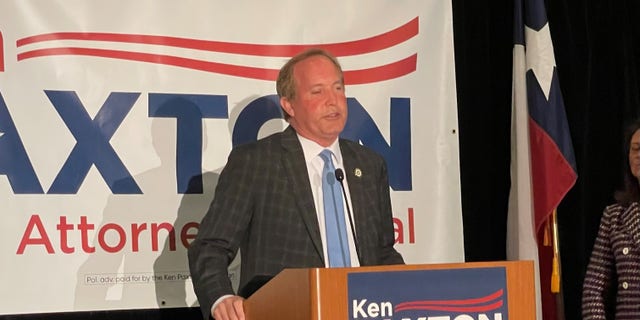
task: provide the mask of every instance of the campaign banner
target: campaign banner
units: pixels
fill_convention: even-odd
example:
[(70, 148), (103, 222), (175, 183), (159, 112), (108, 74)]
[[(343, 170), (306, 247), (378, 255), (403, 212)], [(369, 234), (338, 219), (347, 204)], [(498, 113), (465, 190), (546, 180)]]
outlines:
[(346, 318), (352, 320), (360, 319), (377, 320), (498, 320), (508, 320), (506, 273), (505, 267), (489, 267), (485, 268), (475, 268), (418, 270), (406, 271), (347, 273), (349, 314)]
[[(344, 70), (349, 115), (343, 137), (357, 141), (379, 152), (387, 161), (397, 247), (407, 263), (460, 262), (464, 260), (459, 174), (457, 114), (451, 4), (441, 0), (373, 0), (312, 2), (298, 0), (229, 2), (216, 0), (152, 1), (9, 0), (0, 2), (0, 193), (4, 215), (0, 224), (1, 294), (0, 314), (197, 306), (185, 254), (213, 197), (218, 176), (232, 147), (256, 140), (286, 128), (275, 91), (275, 81), (279, 68), (292, 56), (305, 48), (322, 47), (337, 56)], [(230, 278), (237, 287), (239, 267), (237, 259), (230, 267)]]

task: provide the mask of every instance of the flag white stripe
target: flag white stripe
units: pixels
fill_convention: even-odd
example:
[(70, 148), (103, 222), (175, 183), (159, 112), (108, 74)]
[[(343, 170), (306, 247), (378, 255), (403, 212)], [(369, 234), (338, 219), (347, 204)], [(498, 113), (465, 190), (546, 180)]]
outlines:
[(521, 45), (515, 45), (513, 51), (512, 115), (511, 124), (511, 186), (509, 198), (509, 205), (507, 227), (507, 260), (533, 260), (535, 269), (536, 315), (536, 319), (542, 320), (542, 313), (540, 279), (538, 253), (534, 230), (534, 222), (531, 173), (528, 120), (529, 118), (526, 85), (526, 71), (525, 48)]

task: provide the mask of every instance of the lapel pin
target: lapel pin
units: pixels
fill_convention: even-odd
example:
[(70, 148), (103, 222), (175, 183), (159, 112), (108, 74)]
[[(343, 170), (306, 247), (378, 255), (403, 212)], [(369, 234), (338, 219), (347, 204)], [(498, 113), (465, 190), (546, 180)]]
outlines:
[(355, 176), (359, 178), (362, 176), (362, 172), (360, 168), (355, 168), (354, 173)]

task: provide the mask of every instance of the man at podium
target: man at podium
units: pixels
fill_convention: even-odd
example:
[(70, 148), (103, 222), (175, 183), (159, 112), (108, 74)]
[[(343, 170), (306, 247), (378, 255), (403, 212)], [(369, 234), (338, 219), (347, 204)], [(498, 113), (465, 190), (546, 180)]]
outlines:
[[(281, 106), (290, 126), (283, 131), (255, 142), (234, 148), (220, 177), (213, 201), (200, 226), (199, 233), (189, 249), (189, 264), (195, 290), (205, 319), (211, 316), (218, 320), (233, 319), (244, 319), (243, 299), (262, 284), (285, 268), (348, 267), (367, 265), (402, 264), (403, 258), (394, 248), (394, 234), (386, 164), (381, 156), (360, 144), (339, 138), (347, 119), (347, 106), (342, 69), (335, 57), (322, 49), (309, 49), (291, 58), (280, 70), (276, 84)], [(235, 295), (226, 268), (240, 248), (241, 255), (240, 294)]]

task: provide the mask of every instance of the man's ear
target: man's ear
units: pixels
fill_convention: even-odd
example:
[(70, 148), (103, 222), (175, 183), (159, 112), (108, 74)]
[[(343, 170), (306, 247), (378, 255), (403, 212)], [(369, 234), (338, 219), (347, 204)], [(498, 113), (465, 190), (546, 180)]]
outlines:
[(283, 97), (281, 98), (280, 99), (280, 103), (284, 111), (291, 117), (295, 116), (294, 111), (289, 100), (287, 98)]

